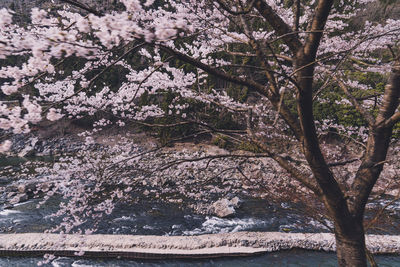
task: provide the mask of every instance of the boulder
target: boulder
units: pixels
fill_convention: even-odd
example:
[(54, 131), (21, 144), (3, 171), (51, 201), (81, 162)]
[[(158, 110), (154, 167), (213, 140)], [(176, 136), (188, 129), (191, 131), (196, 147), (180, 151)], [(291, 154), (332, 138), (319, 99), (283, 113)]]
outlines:
[(231, 199), (230, 202), (235, 208), (239, 207), (240, 201), (241, 200), (237, 197), (235, 197)]
[(213, 214), (221, 218), (223, 218), (231, 216), (235, 214), (236, 213), (235, 208), (238, 207), (239, 202), (239, 198), (236, 197), (230, 200), (229, 200), (225, 198), (217, 201), (213, 203), (211, 209)]

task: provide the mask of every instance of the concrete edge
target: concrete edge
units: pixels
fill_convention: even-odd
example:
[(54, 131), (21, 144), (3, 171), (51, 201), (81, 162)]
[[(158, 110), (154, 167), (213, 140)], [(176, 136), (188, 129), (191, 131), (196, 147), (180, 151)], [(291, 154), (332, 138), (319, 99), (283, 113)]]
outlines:
[[(109, 258), (152, 259), (184, 259), (247, 256), (257, 255), (263, 253), (297, 248), (311, 250), (332, 252), (336, 250), (334, 235), (329, 233), (291, 233), (269, 232), (238, 232), (229, 233), (189, 236), (109, 235), (68, 235), (35, 233), (13, 234), (0, 234), (0, 256), (41, 256), (45, 254), (53, 254), (57, 256), (77, 256)], [(380, 235), (366, 235), (367, 248), (374, 254), (400, 254), (400, 236)]]

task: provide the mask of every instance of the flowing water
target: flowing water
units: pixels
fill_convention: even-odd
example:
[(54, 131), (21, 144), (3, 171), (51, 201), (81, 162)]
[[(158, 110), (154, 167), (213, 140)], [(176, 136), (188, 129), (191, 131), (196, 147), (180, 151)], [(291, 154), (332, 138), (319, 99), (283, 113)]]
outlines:
[[(150, 235), (192, 235), (246, 231), (274, 231), (297, 232), (327, 232), (326, 228), (318, 222), (306, 217), (298, 210), (288, 205), (272, 205), (265, 200), (257, 199), (244, 199), (234, 218), (224, 218), (194, 214), (189, 210), (183, 208), (177, 204), (171, 204), (159, 202), (144, 201), (130, 205), (117, 205), (112, 214), (103, 218), (100, 223), (98, 233), (105, 234), (127, 234)], [(42, 232), (59, 223), (61, 219), (47, 216), (56, 211), (59, 203), (59, 199), (53, 198), (40, 208), (36, 207), (39, 200), (32, 200), (17, 204), (13, 208), (0, 210), (0, 232)], [(92, 221), (85, 223), (90, 226)]]

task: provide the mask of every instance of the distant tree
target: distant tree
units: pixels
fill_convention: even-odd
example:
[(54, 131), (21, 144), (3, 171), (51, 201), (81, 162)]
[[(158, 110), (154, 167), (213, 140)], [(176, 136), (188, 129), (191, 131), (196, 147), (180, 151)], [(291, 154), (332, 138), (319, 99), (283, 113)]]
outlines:
[[(400, 93), (400, 56), (399, 52), (400, 20), (388, 19), (382, 24), (368, 22), (359, 30), (353, 31), (349, 24), (370, 0), (346, 1), (314, 0), (275, 1), (271, 0), (203, 1), (155, 1), (121, 0), (123, 4), (103, 13), (93, 7), (77, 1), (61, 1), (79, 8), (88, 15), (71, 12), (67, 4), (54, 15), (34, 7), (31, 14), (31, 25), (22, 28), (12, 23), (12, 12), (5, 9), (0, 10), (0, 58), (18, 55), (27, 59), (22, 65), (3, 67), (0, 71), (0, 78), (10, 79), (0, 87), (5, 95), (25, 94), (22, 107), (8, 108), (4, 105), (0, 106), (0, 127), (17, 133), (29, 131), (29, 125), (40, 122), (43, 116), (52, 121), (65, 116), (72, 118), (95, 113), (101, 110), (125, 121), (145, 121), (152, 117), (160, 117), (174, 114), (184, 121), (197, 120), (196, 114), (187, 113), (188, 106), (182, 99), (214, 105), (247, 117), (247, 134), (240, 137), (257, 147), (257, 151), (271, 158), (318, 198), (324, 205), (328, 216), (334, 223), (339, 266), (367, 266), (363, 219), (366, 204), (387, 160), (387, 154), (395, 125), (400, 121), (399, 101)], [(360, 158), (342, 158), (340, 153), (324, 149), (321, 134), (331, 130), (338, 135), (345, 135), (361, 146), (363, 153)], [(138, 105), (138, 99), (143, 95), (161, 95), (168, 90), (177, 95), (164, 110), (155, 103)], [(111, 88), (105, 80), (99, 83), (100, 77), (118, 65), (127, 70), (124, 82), (117, 88)], [(270, 144), (274, 133), (285, 137), (287, 143), (297, 143), (303, 158), (292, 159), (291, 152)], [(248, 90), (252, 98), (234, 99), (226, 93), (229, 87), (227, 83)], [(63, 61), (73, 57), (86, 59), (84, 64), (76, 64), (77, 69), (64, 72)], [(338, 125), (338, 112), (351, 111), (358, 122)], [(334, 168), (359, 161), (357, 171), (343, 169), (334, 172)], [(25, 88), (34, 84), (37, 92), (28, 94)], [(316, 109), (325, 104), (324, 112), (316, 114)], [(3, 151), (10, 146), (9, 141), (2, 144)], [(133, 54), (144, 64), (135, 64)], [(337, 107), (336, 112), (330, 111), (329, 105)], [(347, 143), (343, 142), (338, 145), (345, 147)]]

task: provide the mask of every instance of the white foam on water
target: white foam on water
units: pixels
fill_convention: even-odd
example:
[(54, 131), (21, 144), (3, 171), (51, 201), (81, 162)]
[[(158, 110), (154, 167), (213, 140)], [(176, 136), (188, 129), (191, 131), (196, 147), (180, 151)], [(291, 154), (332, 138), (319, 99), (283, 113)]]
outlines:
[(174, 226), (173, 224), (171, 228), (174, 229), (178, 229), (183, 226), (181, 224), (177, 225), (175, 224)]
[(267, 224), (268, 222), (263, 220), (252, 218), (246, 218), (242, 219), (236, 218), (229, 219), (225, 218), (211, 217), (206, 216), (206, 221), (202, 224), (201, 228), (196, 228), (193, 230), (183, 231), (183, 235), (197, 235), (202, 234), (221, 233), (225, 233), (243, 231), (248, 230), (255, 227)]
[(16, 207), (28, 204), (34, 202), (33, 200), (28, 200), (30, 201), (27, 201), (15, 204), (12, 206)]
[(137, 219), (131, 216), (123, 216), (118, 218), (113, 219), (113, 222), (126, 221), (134, 221)]
[(283, 202), (280, 204), (282, 208), (286, 209), (290, 208), (290, 204), (286, 202)]
[(68, 260), (70, 259), (65, 257), (60, 257), (58, 258), (57, 258), (51, 262), (51, 265), (54, 267), (64, 267), (69, 265), (68, 263), (64, 263), (63, 261)]
[(21, 212), (21, 211), (6, 209), (1, 211), (0, 212), (0, 216), (8, 216), (12, 214), (22, 213)]
[(73, 267), (92, 267), (96, 265), (89, 265), (84, 263), (80, 260), (74, 262), (70, 265)]
[(400, 200), (393, 201), (389, 199), (382, 199), (375, 202), (371, 202), (367, 204), (367, 208), (371, 209), (376, 208), (381, 208), (385, 207), (386, 210), (393, 211), (399, 211), (400, 209)]

